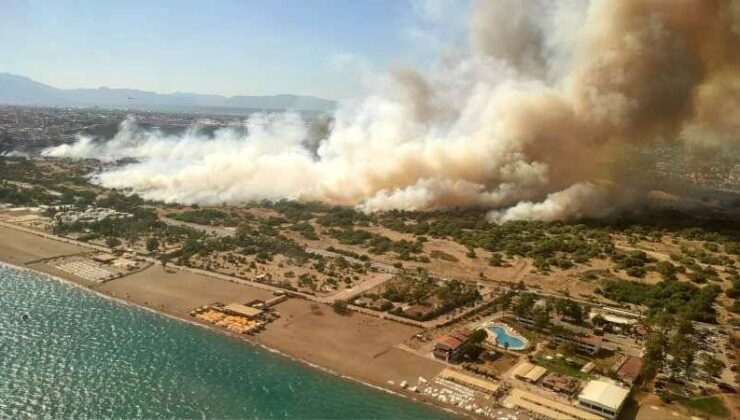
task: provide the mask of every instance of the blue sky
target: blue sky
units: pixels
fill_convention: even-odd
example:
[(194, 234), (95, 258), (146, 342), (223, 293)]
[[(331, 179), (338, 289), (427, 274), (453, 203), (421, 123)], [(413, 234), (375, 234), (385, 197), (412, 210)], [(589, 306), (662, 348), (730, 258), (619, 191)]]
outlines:
[(229, 95), (243, 94), (250, 95), (287, 93), (304, 94), (340, 99), (362, 95), (364, 89), (357, 72), (378, 71), (402, 64), (424, 67), (431, 62), (439, 42), (454, 43), (463, 38), (461, 27), (468, 0), (176, 0), (93, 0), (83, 1), (61, 0), (0, 0), (0, 72), (16, 73), (62, 88), (103, 86), (135, 88), (166, 93), (180, 91)]

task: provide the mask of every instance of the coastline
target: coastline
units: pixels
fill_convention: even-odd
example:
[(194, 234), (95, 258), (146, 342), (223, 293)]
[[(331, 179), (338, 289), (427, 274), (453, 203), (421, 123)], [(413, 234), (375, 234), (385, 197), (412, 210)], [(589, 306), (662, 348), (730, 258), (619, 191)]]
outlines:
[[(383, 392), (408, 399), (417, 403), (428, 405), (448, 414), (466, 417), (472, 417), (471, 413), (438, 404), (435, 400), (400, 389), (393, 389), (376, 377), (366, 377), (340, 364), (318, 363), (310, 357), (301, 357), (300, 353), (291, 342), (283, 343), (273, 338), (281, 335), (281, 331), (274, 331), (270, 340), (261, 339), (261, 335), (252, 337), (234, 333), (197, 320), (170, 307), (157, 307), (155, 303), (146, 304), (139, 299), (121, 296), (116, 292), (86, 282), (41, 263), (35, 263), (36, 260), (71, 254), (68, 244), (60, 242), (60, 249), (56, 250), (47, 243), (33, 250), (45, 249), (41, 254), (59, 254), (57, 255), (34, 255), (27, 265), (19, 255), (26, 258), (24, 246), (27, 242), (27, 237), (25, 241), (1, 241), (0, 246), (0, 265), (26, 271), (94, 293), (101, 297), (125, 305), (149, 311), (178, 321), (205, 328), (211, 331), (216, 332), (301, 364), (328, 374), (358, 383)], [(399, 349), (384, 349), (383, 354), (393, 350), (403, 357), (413, 357), (418, 364), (427, 365), (434, 362)], [(215, 279), (210, 280), (222, 283), (224, 287), (234, 287), (249, 288), (249, 286), (238, 285)], [(57, 242), (47, 237), (36, 237), (32, 241)], [(295, 304), (307, 306), (309, 302), (297, 299), (290, 299)], [(386, 371), (393, 366), (379, 366), (372, 366)], [(350, 318), (367, 317), (361, 314), (353, 314)], [(16, 231), (20, 235), (32, 235), (31, 233)], [(0, 227), (0, 233), (7, 232), (7, 228)], [(393, 323), (393, 321), (375, 320), (384, 323)], [(440, 372), (445, 366), (437, 363)], [(80, 254), (87, 251), (77, 247)], [(185, 272), (178, 270), (174, 277)], [(327, 311), (326, 315), (337, 316)], [(117, 280), (125, 281), (129, 276)], [(425, 377), (429, 378), (433, 375), (427, 373)], [(272, 325), (267, 325), (268, 332)], [(376, 358), (383, 356), (377, 353)], [(284, 345), (269, 345), (276, 343)]]

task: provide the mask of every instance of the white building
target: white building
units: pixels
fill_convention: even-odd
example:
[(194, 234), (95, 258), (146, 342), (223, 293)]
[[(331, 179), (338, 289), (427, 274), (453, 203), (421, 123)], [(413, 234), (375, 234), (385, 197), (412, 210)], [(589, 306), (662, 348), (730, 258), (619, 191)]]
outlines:
[(131, 218), (134, 215), (128, 213), (119, 212), (113, 209), (103, 208), (89, 207), (83, 211), (69, 211), (57, 213), (55, 216), (56, 220), (60, 223), (66, 224), (70, 224), (78, 222), (81, 223), (89, 223), (98, 222), (108, 218), (115, 219)]
[(578, 407), (584, 409), (608, 419), (615, 419), (623, 407), (630, 392), (629, 389), (603, 379), (599, 380), (593, 380), (588, 383), (578, 397)]

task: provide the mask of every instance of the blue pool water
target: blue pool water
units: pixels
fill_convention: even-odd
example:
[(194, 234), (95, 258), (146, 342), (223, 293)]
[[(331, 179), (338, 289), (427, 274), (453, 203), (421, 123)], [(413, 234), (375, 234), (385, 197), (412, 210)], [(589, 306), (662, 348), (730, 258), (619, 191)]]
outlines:
[(495, 333), (496, 337), (495, 339), (498, 346), (505, 347), (508, 342), (508, 348), (514, 350), (522, 349), (525, 347), (523, 341), (517, 337), (508, 335), (505, 330), (500, 326), (494, 325), (487, 328), (494, 333)]

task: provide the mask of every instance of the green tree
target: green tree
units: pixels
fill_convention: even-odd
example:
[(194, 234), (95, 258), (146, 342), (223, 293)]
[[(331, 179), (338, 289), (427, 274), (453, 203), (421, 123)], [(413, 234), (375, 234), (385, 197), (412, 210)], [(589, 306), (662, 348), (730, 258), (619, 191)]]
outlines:
[(545, 329), (549, 324), (550, 319), (549, 314), (544, 308), (536, 308), (532, 313), (534, 325), (536, 329), (541, 330)]
[(514, 308), (514, 313), (518, 316), (525, 317), (530, 315), (535, 301), (534, 295), (530, 293), (524, 293), (520, 295), (518, 300)]
[(573, 319), (576, 323), (580, 323), (583, 321), (584, 315), (583, 309), (580, 304), (572, 300), (568, 300), (567, 310), (566, 315)]
[(643, 364), (641, 369), (640, 376), (643, 380), (647, 382), (654, 378), (663, 362), (664, 346), (665, 340), (664, 335), (656, 331), (650, 334), (646, 340), (645, 351), (643, 359)]
[(562, 343), (558, 345), (557, 350), (557, 352), (564, 355), (564, 356), (569, 357), (575, 354), (576, 350), (576, 346), (573, 342), (569, 341), (563, 341)]
[(348, 307), (348, 304), (346, 300), (344, 300), (338, 299), (334, 301), (332, 305), (333, 309), (337, 314), (341, 315), (345, 315), (349, 313), (350, 311)]
[(158, 239), (155, 237), (151, 237), (147, 240), (146, 245), (146, 249), (151, 252), (153, 252), (157, 250), (158, 249), (160, 244)]
[(503, 264), (503, 258), (501, 254), (496, 252), (492, 254), (489, 260), (489, 265), (497, 267), (501, 267)]
[(693, 336), (693, 327), (689, 321), (682, 317), (679, 321), (674, 333), (671, 336), (669, 340), (668, 352), (673, 358), (671, 365), (675, 368), (683, 369), (686, 376), (690, 378), (692, 368), (695, 362), (697, 349)]
[(704, 369), (706, 373), (710, 375), (710, 376), (719, 377), (721, 373), (725, 366), (725, 364), (720, 360), (708, 354), (703, 354), (702, 363)]
[(673, 325), (674, 321), (674, 316), (667, 312), (659, 312), (650, 318), (650, 324), (654, 327), (659, 330), (662, 335), (665, 335), (670, 329)]

